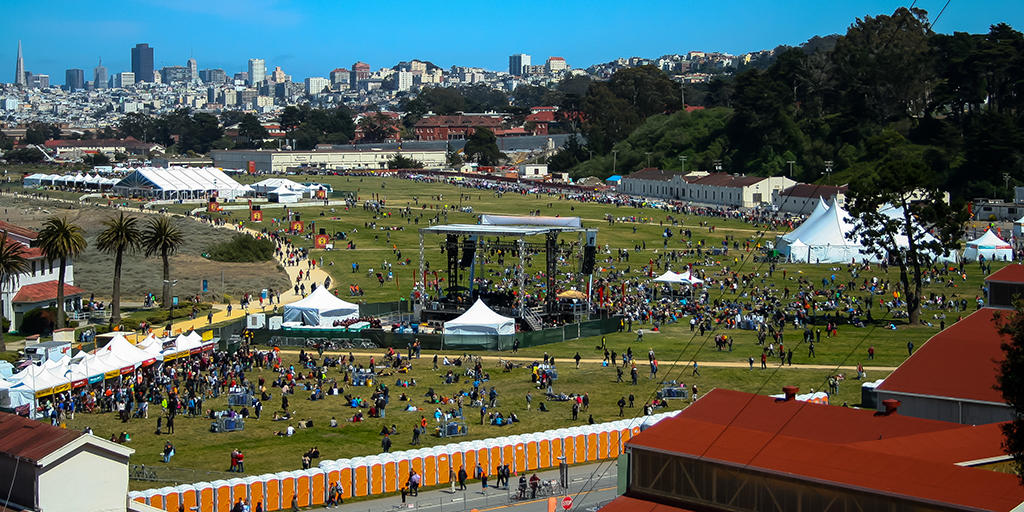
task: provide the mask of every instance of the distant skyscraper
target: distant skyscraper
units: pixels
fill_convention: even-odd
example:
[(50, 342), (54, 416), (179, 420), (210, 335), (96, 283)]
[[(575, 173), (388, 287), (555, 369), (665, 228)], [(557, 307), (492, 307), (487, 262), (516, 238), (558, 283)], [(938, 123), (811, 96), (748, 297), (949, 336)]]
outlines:
[(197, 61), (193, 58), (188, 58), (186, 66), (188, 69), (190, 75), (188, 81), (192, 83), (198, 83), (200, 80), (197, 65)]
[(509, 74), (516, 76), (520, 76), (524, 75), (526, 70), (531, 64), (531, 56), (526, 54), (516, 54), (509, 57)]
[(81, 69), (74, 68), (66, 70), (65, 87), (67, 90), (72, 91), (80, 90), (85, 88), (84, 71)]
[(94, 89), (108, 89), (107, 68), (102, 65), (102, 59), (100, 59), (98, 65), (94, 69)]
[(130, 72), (121, 72), (114, 76), (115, 82), (114, 86), (117, 88), (125, 88), (133, 86), (137, 82), (134, 73)]
[(49, 87), (49, 76), (45, 74), (30, 74), (26, 78), (28, 87), (36, 89), (45, 89)]
[(221, 84), (227, 82), (227, 76), (224, 70), (219, 68), (217, 69), (206, 69), (199, 72), (200, 79), (205, 83), (210, 84)]
[(162, 83), (167, 84), (172, 84), (187, 83), (189, 80), (189, 69), (182, 66), (165, 66), (160, 71)]
[(21, 41), (19, 40), (18, 44), (18, 48), (16, 64), (15, 80), (14, 84), (22, 87), (26, 86), (26, 81), (23, 58)]
[(131, 51), (132, 71), (135, 76), (136, 82), (154, 82), (154, 49), (145, 43), (138, 43)]
[(266, 70), (265, 61), (262, 59), (249, 59), (248, 64), (248, 85), (258, 85), (266, 79)]
[(350, 83), (351, 87), (355, 88), (359, 81), (369, 79), (371, 72), (369, 64), (362, 62), (357, 62), (353, 64), (350, 74)]

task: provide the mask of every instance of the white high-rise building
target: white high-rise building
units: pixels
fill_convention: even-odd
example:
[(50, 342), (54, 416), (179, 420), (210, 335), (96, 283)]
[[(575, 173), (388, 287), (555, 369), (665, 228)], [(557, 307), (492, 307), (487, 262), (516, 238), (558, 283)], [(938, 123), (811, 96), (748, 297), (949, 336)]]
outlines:
[(249, 59), (248, 64), (248, 85), (256, 85), (262, 82), (266, 79), (266, 67), (264, 59)]
[(398, 71), (395, 75), (395, 82), (397, 91), (408, 91), (413, 85), (414, 73), (410, 71)]
[(313, 95), (321, 93), (324, 88), (330, 88), (330, 82), (327, 78), (319, 77), (309, 77), (304, 80), (305, 90), (306, 94)]
[(124, 88), (133, 86), (135, 84), (136, 80), (134, 72), (121, 72), (114, 76), (114, 88)]

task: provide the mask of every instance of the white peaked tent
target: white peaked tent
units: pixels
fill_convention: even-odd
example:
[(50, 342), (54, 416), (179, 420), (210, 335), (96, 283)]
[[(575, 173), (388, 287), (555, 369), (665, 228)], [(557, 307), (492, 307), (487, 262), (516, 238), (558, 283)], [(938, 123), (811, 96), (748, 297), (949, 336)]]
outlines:
[(328, 327), (332, 326), (334, 321), (352, 319), (357, 318), (359, 313), (358, 305), (347, 302), (334, 296), (326, 287), (321, 286), (304, 298), (294, 303), (285, 305), (283, 317), (283, 322), (298, 322), (304, 325)]
[(279, 203), (293, 203), (297, 202), (301, 199), (302, 195), (300, 191), (284, 187), (279, 187), (267, 193), (268, 201)]
[(492, 311), (482, 300), (479, 299), (464, 313), (455, 319), (445, 322), (443, 330), (445, 335), (510, 335), (515, 334), (515, 320)]
[(674, 272), (670, 271), (666, 271), (661, 275), (653, 279), (654, 282), (669, 283), (680, 283), (679, 275)]
[(686, 273), (678, 273), (670, 271), (667, 271), (660, 276), (654, 279), (655, 282), (658, 282), (674, 284), (689, 284), (691, 285), (703, 283), (704, 281), (694, 276), (688, 269)]
[(808, 230), (815, 222), (826, 214), (829, 208), (828, 204), (819, 196), (819, 200), (807, 219), (792, 231), (781, 236), (781, 240), (790, 243), (800, 238), (802, 234)]
[(1024, 237), (1024, 215), (1022, 217), (1014, 222), (1013, 229), (1013, 236), (1018, 239)]
[[(832, 204), (827, 205), (827, 209), (821, 211), (821, 204), (815, 209), (815, 213), (795, 230), (779, 238), (777, 250), (791, 261), (813, 263), (847, 263), (852, 261), (874, 260), (873, 256), (865, 252), (863, 247), (853, 236), (854, 222), (847, 212), (834, 199)], [(792, 243), (799, 240), (806, 248), (798, 245), (794, 252)]]
[(1013, 253), (1012, 246), (1000, 238), (990, 229), (977, 239), (968, 242), (964, 254), (964, 260), (975, 261), (983, 257), (987, 260), (1006, 261), (1013, 261)]

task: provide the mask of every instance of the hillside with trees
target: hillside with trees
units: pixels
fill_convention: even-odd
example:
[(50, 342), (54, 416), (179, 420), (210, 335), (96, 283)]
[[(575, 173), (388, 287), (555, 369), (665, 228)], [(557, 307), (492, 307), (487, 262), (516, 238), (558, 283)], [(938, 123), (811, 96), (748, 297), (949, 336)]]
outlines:
[(1008, 197), (1014, 185), (1024, 184), (1024, 36), (1006, 24), (992, 26), (988, 34), (935, 34), (925, 10), (900, 8), (891, 15), (858, 19), (842, 37), (813, 39), (801, 48), (778, 49), (771, 64), (761, 62), (732, 77), (717, 79), (708, 84), (686, 85), (686, 105), (700, 105), (707, 109), (682, 113), (680, 85), (652, 66), (619, 70), (608, 82), (591, 82), (581, 100), (582, 131), (587, 143), (571, 139), (550, 162), (555, 170), (569, 169), (574, 176), (624, 174), (649, 165), (680, 170), (684, 156), (687, 170), (699, 169), (765, 175), (789, 174), (801, 181), (847, 183), (894, 158), (927, 168), (929, 177), (958, 197)]

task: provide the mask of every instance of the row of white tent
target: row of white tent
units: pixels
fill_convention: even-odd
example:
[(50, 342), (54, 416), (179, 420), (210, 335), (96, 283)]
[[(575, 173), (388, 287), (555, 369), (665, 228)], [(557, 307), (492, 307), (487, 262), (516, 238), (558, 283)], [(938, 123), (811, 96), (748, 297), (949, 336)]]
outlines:
[[(829, 205), (819, 197), (819, 201), (809, 217), (794, 230), (779, 237), (776, 241), (775, 247), (777, 251), (791, 261), (805, 263), (820, 263), (879, 262), (880, 258), (857, 240), (854, 231), (856, 222), (834, 197)], [(940, 262), (955, 262), (958, 256), (954, 253), (930, 255), (932, 260)], [(902, 217), (902, 208), (887, 207), (879, 212), (894, 217)], [(908, 237), (904, 234), (896, 237), (896, 245), (899, 250), (909, 247)], [(912, 234), (917, 240), (934, 240), (933, 235), (923, 230)]]
[(48, 360), (38, 365), (33, 364), (5, 379), (0, 379), (0, 407), (14, 409), (27, 406), (33, 416), (37, 399), (131, 373), (137, 369), (164, 360), (171, 360), (213, 349), (214, 342), (204, 338), (194, 331), (164, 340), (150, 335), (137, 345), (133, 344), (122, 335), (115, 335), (109, 343), (92, 354), (82, 351), (54, 360)]
[(299, 507), (324, 505), (331, 485), (340, 484), (344, 499), (396, 492), (405, 484), (410, 470), (417, 471), (424, 487), (449, 484), (452, 474), (464, 468), (471, 479), (478, 463), (488, 475), (494, 475), (498, 466), (507, 464), (512, 472), (519, 474), (557, 467), (562, 457), (568, 463), (587, 463), (614, 458), (620, 454), (626, 442), (641, 431), (661, 420), (675, 416), (678, 410), (645, 417), (517, 435), (454, 443), (428, 448), (416, 449), (348, 459), (324, 460), (315, 468), (266, 474), (250, 477), (182, 485), (130, 492), (128, 499), (166, 510), (226, 510), (240, 499), (250, 500), (251, 507), (261, 503), (264, 511), (289, 508), (294, 497)]
[(23, 178), (24, 187), (59, 186), (85, 188), (103, 188), (110, 187), (118, 183), (120, 180), (116, 178), (105, 178), (99, 175), (92, 175), (80, 173), (73, 175), (53, 175), (40, 173), (36, 173)]

